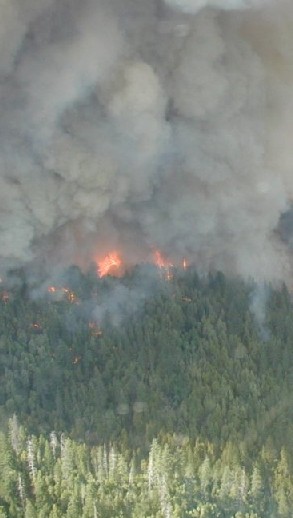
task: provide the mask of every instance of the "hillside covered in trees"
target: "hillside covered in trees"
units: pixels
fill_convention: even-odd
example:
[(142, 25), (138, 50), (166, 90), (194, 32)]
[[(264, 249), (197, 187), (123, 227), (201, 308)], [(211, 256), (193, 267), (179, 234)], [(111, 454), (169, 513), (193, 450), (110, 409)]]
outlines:
[(63, 275), (63, 285), (51, 287), (41, 296), (38, 290), (20, 281), (9, 289), (3, 285), (0, 304), (0, 402), (1, 434), (0, 517), (94, 517), (173, 518), (198, 517), (290, 517), (293, 509), (293, 421), (292, 417), (293, 345), (292, 300), (287, 288), (260, 287), (237, 278), (229, 279), (220, 273), (200, 277), (194, 269), (174, 270), (167, 280), (163, 272), (144, 265), (121, 278), (98, 279), (92, 271), (85, 275), (74, 266)]

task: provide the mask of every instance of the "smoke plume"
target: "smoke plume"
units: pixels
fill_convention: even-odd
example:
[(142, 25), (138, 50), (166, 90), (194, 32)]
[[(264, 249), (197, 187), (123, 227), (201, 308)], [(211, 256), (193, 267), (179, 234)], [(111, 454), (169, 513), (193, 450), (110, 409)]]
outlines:
[(117, 248), (129, 264), (147, 260), (156, 246), (175, 263), (185, 257), (203, 272), (214, 268), (260, 279), (288, 279), (291, 274), (290, 242), (280, 230), (279, 222), (290, 210), (293, 193), (291, 140), (293, 133), (293, 58), (293, 6), (286, 0), (90, 0), (2, 0), (0, 7), (0, 172), (0, 267), (4, 269), (41, 263), (45, 269), (75, 263), (84, 266), (113, 248)]

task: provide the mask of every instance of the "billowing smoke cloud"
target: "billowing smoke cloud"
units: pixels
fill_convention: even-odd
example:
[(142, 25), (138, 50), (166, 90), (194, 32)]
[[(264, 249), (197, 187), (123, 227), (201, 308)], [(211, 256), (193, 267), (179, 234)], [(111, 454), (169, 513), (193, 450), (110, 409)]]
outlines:
[(288, 1), (234, 0), (65, 0), (3, 0), (0, 5), (0, 212), (0, 252), (2, 268), (41, 262), (46, 268), (73, 263), (84, 265), (115, 247), (131, 262), (147, 260), (156, 246), (174, 261), (187, 257), (203, 271), (213, 268), (263, 279), (287, 278), (291, 273), (290, 246), (278, 228), (280, 217), (289, 209), (293, 194), (291, 139), (292, 134), (293, 78), (292, 44), (293, 8)]

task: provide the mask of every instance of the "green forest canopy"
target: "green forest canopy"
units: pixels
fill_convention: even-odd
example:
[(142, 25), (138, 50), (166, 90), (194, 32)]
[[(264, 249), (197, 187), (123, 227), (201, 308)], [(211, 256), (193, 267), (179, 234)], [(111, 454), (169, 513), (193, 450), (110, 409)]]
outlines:
[[(293, 370), (293, 334), (292, 301), (287, 288), (260, 287), (237, 278), (229, 279), (219, 272), (201, 277), (191, 267), (186, 271), (174, 270), (171, 281), (166, 281), (161, 273), (144, 265), (121, 279), (99, 279), (91, 272), (85, 275), (76, 267), (69, 268), (63, 279), (66, 290), (32, 300), (32, 290), (23, 283), (8, 291), (3, 288), (0, 304), (0, 366), (1, 386), (0, 401), (2, 468), (0, 491), (3, 516), (139, 517), (236, 516), (289, 517), (293, 506), (292, 466), (293, 460), (292, 382)], [(104, 308), (101, 322), (93, 321), (92, 315), (101, 300)], [(111, 294), (117, 291), (128, 296), (117, 305), (111, 303)], [(64, 452), (68, 446), (69, 467), (64, 468)], [(146, 297), (138, 292), (142, 284)]]

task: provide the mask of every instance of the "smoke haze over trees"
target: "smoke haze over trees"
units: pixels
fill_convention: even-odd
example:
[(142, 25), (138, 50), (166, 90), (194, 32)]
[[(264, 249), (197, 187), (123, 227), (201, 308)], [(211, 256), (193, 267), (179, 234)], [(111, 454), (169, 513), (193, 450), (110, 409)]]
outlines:
[(41, 261), (50, 273), (54, 265), (76, 263), (86, 267), (94, 257), (116, 246), (128, 263), (146, 260), (156, 245), (175, 261), (187, 257), (203, 271), (214, 268), (262, 279), (288, 279), (291, 273), (290, 248), (290, 229), (286, 233), (278, 231), (280, 216), (289, 210), (292, 197), (292, 155), (291, 151), (293, 90), (292, 45), (293, 7), (289, 1), (201, 0), (83, 0), (3, 0), (0, 7), (0, 96), (1, 100), (0, 189), (0, 252), (2, 269)]

